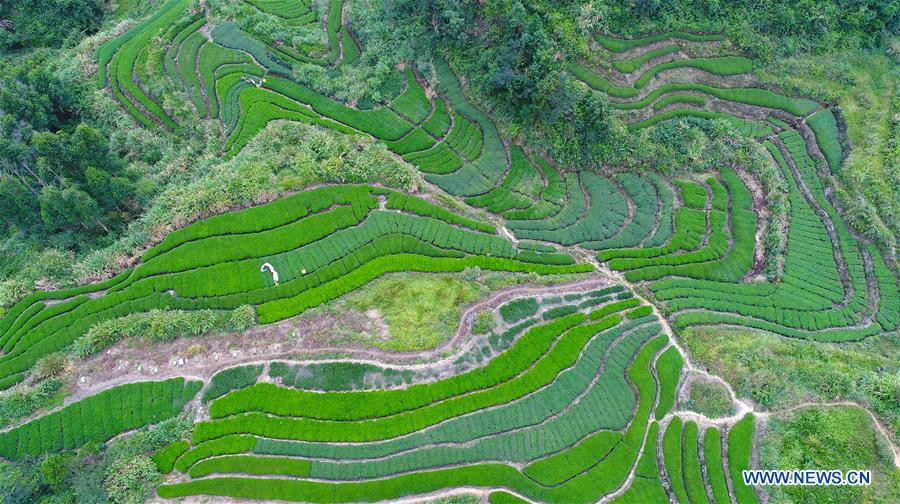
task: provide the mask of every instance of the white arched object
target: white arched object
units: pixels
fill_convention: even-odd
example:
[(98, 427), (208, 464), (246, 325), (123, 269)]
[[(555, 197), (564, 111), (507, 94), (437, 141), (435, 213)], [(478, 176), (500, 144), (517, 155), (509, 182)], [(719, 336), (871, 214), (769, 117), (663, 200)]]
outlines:
[(263, 264), (260, 271), (264, 272), (267, 270), (271, 272), (273, 277), (273, 280), (276, 285), (279, 284), (279, 276), (277, 272), (271, 264), (267, 262)]

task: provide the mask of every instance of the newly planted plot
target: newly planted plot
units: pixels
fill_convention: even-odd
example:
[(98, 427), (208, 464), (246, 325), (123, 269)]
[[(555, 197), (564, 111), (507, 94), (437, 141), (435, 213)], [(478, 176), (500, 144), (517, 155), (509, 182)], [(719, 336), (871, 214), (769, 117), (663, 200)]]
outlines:
[(725, 35), (717, 34), (698, 34), (676, 31), (638, 38), (628, 39), (617, 38), (601, 34), (594, 34), (594, 39), (607, 50), (615, 52), (621, 52), (670, 39), (682, 40), (692, 42), (707, 42), (722, 41), (726, 39)]
[(645, 72), (634, 84), (635, 88), (640, 89), (646, 86), (649, 81), (661, 72), (674, 69), (683, 68), (692, 68), (706, 72), (715, 75), (727, 76), (744, 74), (750, 72), (752, 68), (752, 61), (746, 58), (737, 56), (728, 56), (726, 57), (704, 58), (695, 58), (680, 60), (676, 60), (654, 66)]

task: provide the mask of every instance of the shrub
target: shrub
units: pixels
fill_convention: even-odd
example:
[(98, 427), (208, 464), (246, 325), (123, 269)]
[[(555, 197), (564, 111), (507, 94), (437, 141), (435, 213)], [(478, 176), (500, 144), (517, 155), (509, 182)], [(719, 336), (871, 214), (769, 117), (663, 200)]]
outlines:
[(68, 360), (66, 354), (62, 352), (52, 353), (41, 358), (36, 362), (33, 374), (34, 378), (38, 380), (43, 380), (51, 377), (58, 376), (64, 372), (68, 364)]
[(70, 461), (68, 456), (64, 455), (50, 455), (43, 460), (40, 466), (41, 474), (43, 481), (52, 488), (58, 488), (66, 479), (70, 471)]
[(241, 305), (233, 310), (230, 318), (229, 325), (230, 329), (237, 332), (243, 332), (252, 327), (257, 323), (256, 311), (254, 307), (249, 305)]
[[(80, 360), (94, 354), (126, 338), (141, 338), (151, 341), (170, 341), (177, 338), (202, 334), (217, 329), (225, 329), (231, 326), (231, 322), (235, 317), (234, 313), (229, 317), (227, 312), (207, 310), (190, 311), (174, 310), (152, 310), (146, 313), (139, 313), (105, 321), (92, 327), (86, 334), (73, 343), (72, 354)], [(243, 314), (237, 318), (243, 320)]]
[(145, 500), (150, 494), (151, 489), (159, 480), (159, 475), (155, 463), (148, 457), (141, 454), (132, 458), (122, 458), (115, 461), (103, 484), (104, 489), (112, 502), (117, 503), (127, 503)]
[(496, 321), (493, 314), (488, 311), (482, 311), (477, 314), (472, 328), (472, 334), (486, 334), (491, 332), (496, 327)]
[(700, 83), (682, 83), (676, 82), (664, 84), (655, 89), (640, 100), (613, 104), (613, 107), (622, 110), (631, 110), (642, 109), (648, 106), (661, 96), (668, 93), (689, 91), (703, 93), (723, 100), (761, 107), (778, 109), (799, 117), (809, 114), (820, 106), (812, 100), (800, 98), (791, 98), (762, 88), (740, 87), (722, 88)]

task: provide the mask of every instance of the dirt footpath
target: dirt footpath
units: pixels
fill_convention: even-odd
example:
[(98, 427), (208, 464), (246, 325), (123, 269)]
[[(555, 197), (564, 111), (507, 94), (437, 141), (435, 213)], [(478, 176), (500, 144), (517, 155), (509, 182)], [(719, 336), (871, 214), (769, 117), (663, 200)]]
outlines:
[(503, 289), (463, 309), (459, 327), (451, 338), (433, 349), (416, 352), (398, 352), (379, 349), (356, 342), (347, 336), (353, 329), (364, 328), (371, 321), (365, 316), (336, 316), (332, 314), (304, 315), (265, 326), (259, 326), (242, 333), (211, 333), (204, 336), (180, 339), (169, 342), (151, 344), (139, 339), (124, 340), (95, 356), (75, 364), (70, 374), (75, 377), (66, 399), (67, 403), (119, 384), (145, 380), (157, 380), (179, 376), (191, 376), (208, 379), (221, 369), (245, 363), (266, 360), (296, 360), (316, 358), (353, 358), (400, 364), (423, 363), (441, 359), (462, 349), (471, 338), (470, 328), (478, 311), (496, 307), (515, 297), (531, 295), (543, 295), (604, 287), (613, 283), (603, 276), (557, 285), (524, 284)]

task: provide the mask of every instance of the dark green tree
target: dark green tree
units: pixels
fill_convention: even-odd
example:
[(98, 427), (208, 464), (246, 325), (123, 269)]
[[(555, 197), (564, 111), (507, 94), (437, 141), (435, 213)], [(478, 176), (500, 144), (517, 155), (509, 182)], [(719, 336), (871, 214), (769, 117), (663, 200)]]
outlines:
[(110, 150), (106, 137), (86, 122), (79, 84), (64, 83), (46, 68), (44, 56), (39, 53), (16, 64), (0, 61), (0, 149), (4, 154), (0, 159), (0, 218), (7, 227), (39, 237), (57, 232), (105, 233), (127, 221), (139, 209), (134, 197), (135, 177), (127, 174), (124, 163)]
[(12, 50), (43, 46), (58, 46), (66, 42), (74, 42), (85, 35), (94, 33), (99, 29), (105, 12), (103, 0), (0, 0), (0, 50)]

